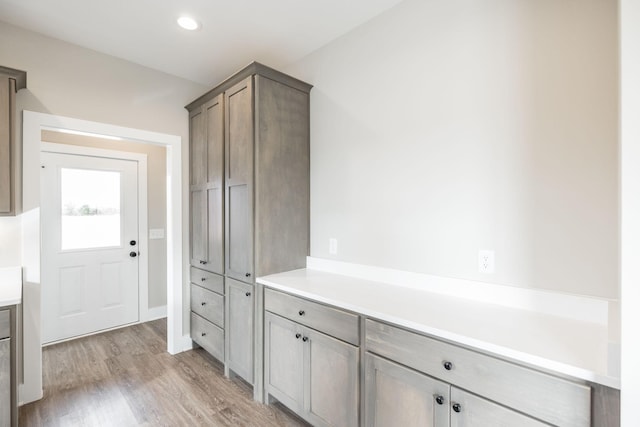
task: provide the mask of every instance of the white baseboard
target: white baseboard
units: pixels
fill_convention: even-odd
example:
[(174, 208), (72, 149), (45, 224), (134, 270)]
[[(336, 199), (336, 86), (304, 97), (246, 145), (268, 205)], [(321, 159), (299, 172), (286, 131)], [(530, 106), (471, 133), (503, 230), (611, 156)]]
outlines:
[(379, 282), (478, 301), (525, 310), (543, 313), (575, 320), (607, 325), (609, 320), (609, 306), (610, 300), (592, 297), (554, 292), (550, 291), (451, 278), (364, 265), (311, 257), (307, 257), (307, 268), (323, 271), (375, 282)]
[(152, 307), (148, 308), (145, 316), (139, 321), (146, 322), (155, 320), (167, 317), (167, 307), (165, 304), (164, 306)]

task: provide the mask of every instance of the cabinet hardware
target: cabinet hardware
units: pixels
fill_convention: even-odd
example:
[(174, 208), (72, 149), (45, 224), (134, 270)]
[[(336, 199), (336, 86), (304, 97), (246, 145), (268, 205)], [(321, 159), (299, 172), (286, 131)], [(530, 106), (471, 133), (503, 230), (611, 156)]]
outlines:
[(206, 279), (207, 278), (203, 277), (202, 276), (201, 281), (205, 282), (203, 281), (206, 281)]
[(206, 302), (201, 302), (201, 306), (205, 306), (206, 304)]
[(304, 337), (302, 338), (303, 342), (307, 342), (308, 341), (308, 337)]
[(440, 395), (439, 395), (435, 397), (435, 400), (438, 405), (440, 405), (444, 404), (444, 397)]
[(448, 361), (444, 361), (443, 363), (443, 367), (447, 370), (452, 370), (453, 366), (453, 364), (452, 363)]
[(453, 410), (457, 413), (460, 413), (462, 408), (461, 409), (461, 405), (458, 403), (454, 403), (452, 406)]
[(296, 339), (300, 339), (301, 335), (300, 333), (296, 333), (295, 335)]
[(247, 273), (246, 272), (245, 277), (250, 277), (251, 275), (251, 273)]
[(207, 333), (203, 332), (201, 334), (202, 337), (206, 336), (206, 334)]
[(305, 313), (305, 311), (303, 310), (301, 310), (297, 313), (301, 316), (303, 316)]
[(251, 292), (246, 292), (245, 295), (246, 296), (248, 297), (251, 296)]

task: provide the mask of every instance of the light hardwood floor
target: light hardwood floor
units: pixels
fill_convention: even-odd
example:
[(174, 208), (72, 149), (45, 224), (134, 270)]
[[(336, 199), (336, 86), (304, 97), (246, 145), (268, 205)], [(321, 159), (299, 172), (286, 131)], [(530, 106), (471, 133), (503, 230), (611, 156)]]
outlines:
[(252, 388), (238, 379), (229, 380), (223, 376), (223, 366), (200, 348), (173, 356), (166, 352), (166, 321), (162, 319), (46, 347), (43, 351), (44, 399), (20, 408), (20, 426), (260, 426), (302, 426), (306, 424), (278, 404), (268, 406), (252, 401)]

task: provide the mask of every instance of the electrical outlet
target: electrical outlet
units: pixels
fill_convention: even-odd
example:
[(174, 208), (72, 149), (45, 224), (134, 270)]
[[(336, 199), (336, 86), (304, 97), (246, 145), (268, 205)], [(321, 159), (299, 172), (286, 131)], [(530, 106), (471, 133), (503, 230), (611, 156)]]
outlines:
[(494, 273), (495, 265), (495, 254), (493, 250), (480, 250), (478, 254), (478, 269), (480, 273), (490, 274)]
[(336, 238), (330, 238), (329, 241), (329, 254), (334, 255), (338, 254), (337, 253), (337, 245), (338, 243)]

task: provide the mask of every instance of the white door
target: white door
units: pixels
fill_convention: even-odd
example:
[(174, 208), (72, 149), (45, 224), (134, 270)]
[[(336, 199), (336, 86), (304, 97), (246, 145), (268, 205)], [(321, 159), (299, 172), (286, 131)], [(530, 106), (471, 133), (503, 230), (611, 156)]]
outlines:
[(94, 332), (138, 321), (138, 226), (137, 161), (43, 152), (41, 173), (42, 287), (42, 342), (48, 343)]

